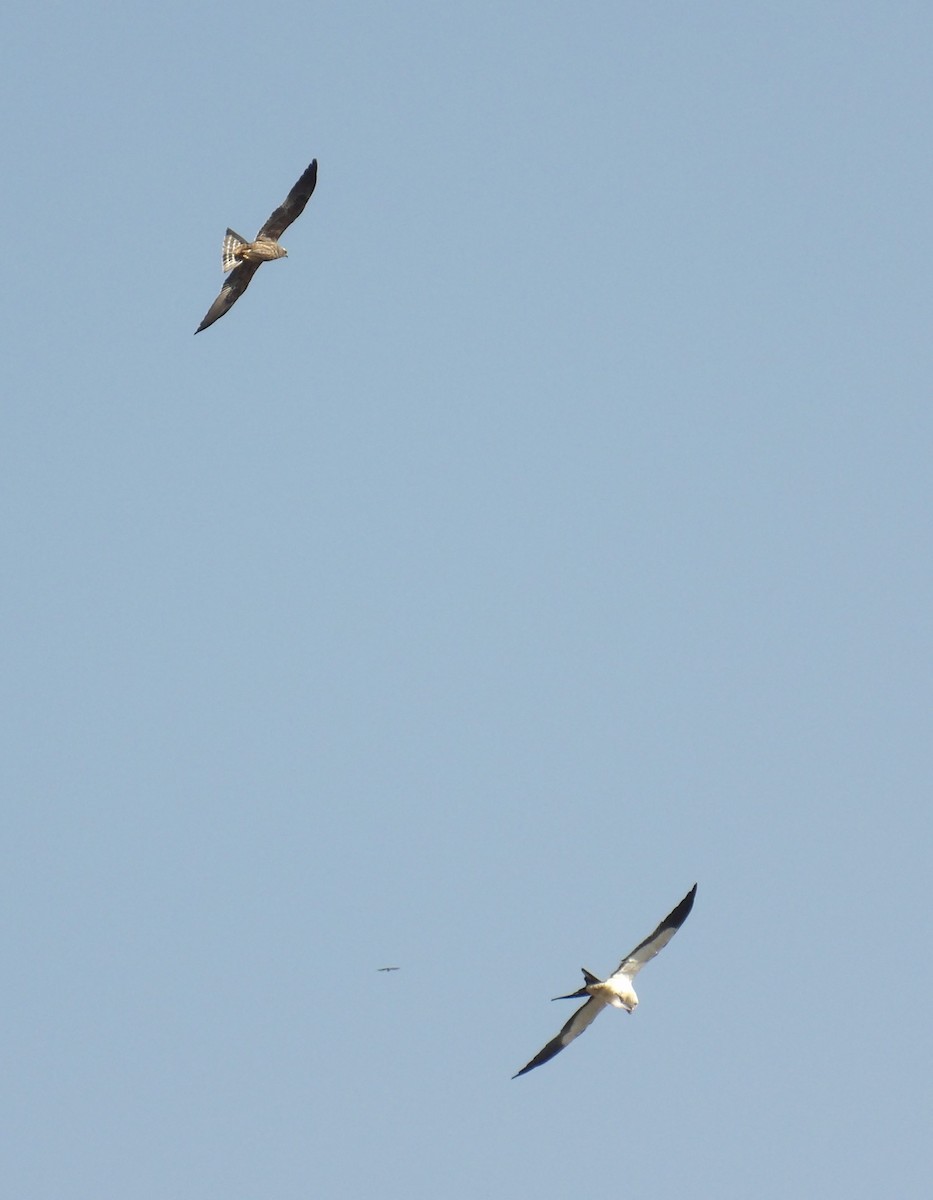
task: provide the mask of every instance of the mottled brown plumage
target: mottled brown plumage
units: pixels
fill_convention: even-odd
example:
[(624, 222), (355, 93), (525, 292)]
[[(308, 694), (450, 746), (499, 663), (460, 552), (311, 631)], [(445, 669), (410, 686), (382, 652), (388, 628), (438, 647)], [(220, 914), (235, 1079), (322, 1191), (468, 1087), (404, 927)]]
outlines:
[(201, 332), (225, 314), (246, 289), (262, 262), (287, 256), (285, 249), (278, 244), (278, 238), (303, 211), (315, 187), (317, 175), (317, 162), (315, 158), (292, 188), (283, 204), (277, 207), (259, 231), (254, 242), (248, 242), (228, 227), (224, 238), (222, 256), (223, 268), (229, 275), (220, 292), (195, 332)]

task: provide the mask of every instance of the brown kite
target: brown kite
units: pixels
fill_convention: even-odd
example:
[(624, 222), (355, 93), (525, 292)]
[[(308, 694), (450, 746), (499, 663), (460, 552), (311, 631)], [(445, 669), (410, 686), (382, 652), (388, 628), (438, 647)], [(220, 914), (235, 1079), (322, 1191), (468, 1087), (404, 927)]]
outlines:
[(317, 160), (315, 159), (292, 188), (283, 204), (274, 211), (259, 231), (253, 243), (247, 241), (228, 227), (223, 241), (222, 254), (223, 271), (231, 273), (195, 333), (204, 330), (227, 312), (246, 289), (262, 262), (287, 257), (287, 251), (279, 244), (278, 239), (303, 211), (315, 188), (317, 173)]

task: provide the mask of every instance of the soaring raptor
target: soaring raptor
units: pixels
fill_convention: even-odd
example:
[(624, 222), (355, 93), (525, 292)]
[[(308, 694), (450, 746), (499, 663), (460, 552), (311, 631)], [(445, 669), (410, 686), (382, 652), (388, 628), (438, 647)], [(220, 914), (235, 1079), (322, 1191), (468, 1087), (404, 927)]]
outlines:
[(513, 1078), (520, 1076), (550, 1060), (589, 1026), (602, 1009), (608, 1005), (632, 1012), (639, 1003), (633, 987), (633, 980), (643, 966), (660, 952), (672, 938), (691, 911), (697, 888), (695, 883), (693, 888), (651, 934), (623, 959), (616, 970), (607, 980), (603, 981), (584, 968), (582, 972), (585, 980), (584, 987), (575, 992), (555, 999), (588, 998), (552, 1040), (527, 1064)]
[(223, 286), (195, 333), (204, 330), (227, 312), (246, 289), (262, 262), (285, 257), (288, 253), (278, 242), (279, 237), (301, 214), (314, 190), (317, 176), (317, 162), (315, 158), (292, 188), (283, 204), (274, 211), (259, 231), (254, 241), (250, 243), (228, 227), (223, 241), (222, 252), (223, 271), (230, 273)]

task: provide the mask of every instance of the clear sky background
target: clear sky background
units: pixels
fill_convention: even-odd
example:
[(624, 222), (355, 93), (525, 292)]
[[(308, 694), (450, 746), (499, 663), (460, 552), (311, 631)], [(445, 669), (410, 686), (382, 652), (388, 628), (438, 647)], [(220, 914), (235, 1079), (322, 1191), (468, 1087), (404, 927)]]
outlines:
[[(931, 719), (933, 704), (931, 157), (933, 11), (927, 3), (337, 3), (16, 6), (0, 48), (3, 144), (2, 630), (3, 1192), (16, 1200), (283, 1200), (319, 1196), (561, 1200), (592, 1188), (666, 1198), (928, 1197), (931, 1168)], [(522, 1079), (509, 1078), (559, 1029), (582, 965), (604, 974), (698, 881), (694, 914), (640, 979), (636, 1014), (609, 1012), (563, 1054)], [(220, 286), (224, 227), (252, 236), (314, 156), (318, 191), (285, 238), (289, 260), (268, 265), (221, 323), (192, 336)]]

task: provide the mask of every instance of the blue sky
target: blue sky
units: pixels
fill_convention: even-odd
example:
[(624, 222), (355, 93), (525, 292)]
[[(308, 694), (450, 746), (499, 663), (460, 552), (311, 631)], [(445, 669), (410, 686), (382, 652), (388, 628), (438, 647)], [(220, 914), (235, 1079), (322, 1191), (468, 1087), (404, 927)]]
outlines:
[[(930, 1071), (931, 569), (930, 8), (925, 4), (290, 4), (269, 16), (238, 2), (132, 9), (18, 6), (0, 51), (5, 145), (2, 434), (3, 818), (3, 1177), (18, 1200), (356, 1196), (561, 1198), (598, 1186), (654, 1197), (925, 1196), (929, 1181)], [(554, 1062), (512, 1081), (568, 1013), (548, 998), (578, 986), (580, 966), (607, 973), (698, 880), (697, 906), (677, 938), (640, 978), (637, 1014), (609, 1013)], [(268, 265), (221, 323), (191, 336), (218, 289), (224, 227), (252, 236), (314, 156), (320, 165), (317, 193), (284, 238), (289, 260)]]

